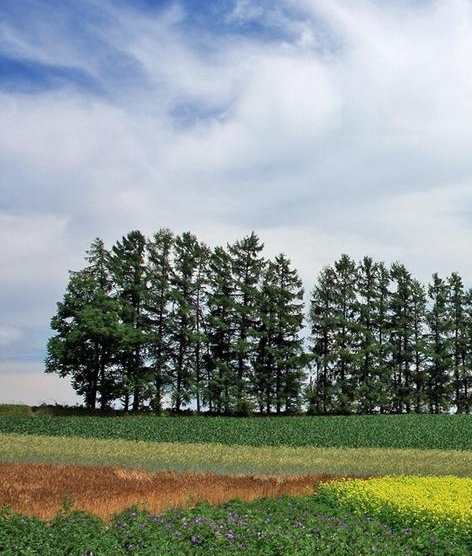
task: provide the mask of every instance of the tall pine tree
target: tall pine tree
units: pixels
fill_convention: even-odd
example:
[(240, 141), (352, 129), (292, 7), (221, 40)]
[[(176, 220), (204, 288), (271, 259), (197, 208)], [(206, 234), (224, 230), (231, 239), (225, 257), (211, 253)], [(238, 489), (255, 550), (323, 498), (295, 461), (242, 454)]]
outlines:
[(235, 356), (233, 348), (233, 337), (236, 325), (234, 309), (235, 289), (232, 274), (232, 262), (229, 254), (223, 247), (216, 247), (210, 257), (208, 273), (208, 287), (206, 325), (207, 356), (205, 361), (206, 373), (206, 390), (205, 399), (210, 411), (219, 414), (230, 414), (234, 411), (233, 403), (236, 396), (234, 389), (232, 368), (235, 361)]
[(452, 328), (448, 310), (450, 291), (446, 282), (435, 273), (428, 288), (428, 295), (430, 299), (431, 306), (427, 314), (428, 334), (427, 354), (428, 358), (426, 391), (430, 413), (439, 413), (449, 410), (451, 403), (451, 378), (450, 374), (453, 364), (451, 350), (451, 336)]
[(150, 365), (153, 377), (154, 388), (151, 406), (157, 413), (162, 410), (163, 396), (170, 385), (169, 368), (171, 357), (170, 332), (170, 320), (169, 316), (172, 296), (171, 290), (172, 274), (173, 270), (172, 251), (174, 239), (173, 233), (167, 229), (162, 229), (155, 233), (152, 239), (147, 242), (148, 277), (148, 294), (146, 304), (146, 309), (149, 332), (149, 351)]
[(326, 267), (320, 273), (311, 296), (309, 316), (313, 374), (306, 389), (306, 399), (308, 403), (308, 413), (313, 414), (327, 414), (335, 411), (336, 405), (334, 398), (334, 387), (335, 373), (333, 349), (334, 343), (334, 331), (336, 319), (334, 302), (335, 298), (335, 283), (334, 268)]
[(296, 270), (292, 269), (289, 259), (281, 253), (273, 261), (269, 261), (264, 271), (258, 303), (259, 320), (257, 352), (254, 369), (254, 391), (261, 413), (264, 411), (269, 414), (273, 407), (278, 415), (284, 410), (289, 413), (299, 410), (301, 406), (301, 388), (304, 375), (303, 367), (306, 363), (303, 351), (303, 341), (300, 334), (303, 326), (303, 293), (302, 284)]
[(464, 377), (467, 376), (468, 357), (468, 326), (466, 308), (466, 297), (462, 279), (457, 273), (453, 273), (449, 278), (447, 282), (449, 293), (447, 306), (448, 318), (450, 322), (451, 330), (451, 352), (453, 369), (452, 370), (452, 377), (453, 403), (458, 413), (466, 412), (467, 407), (466, 398), (464, 395)]
[(123, 405), (126, 412), (130, 409), (130, 403), (132, 398), (132, 410), (136, 411), (141, 408), (144, 398), (148, 396), (149, 370), (146, 365), (147, 349), (149, 340), (145, 310), (147, 302), (148, 291), (147, 287), (148, 277), (145, 257), (146, 239), (140, 231), (131, 231), (113, 246), (111, 264), (114, 282), (116, 286), (116, 298), (119, 302), (122, 325), (120, 359), (122, 370)]
[(109, 271), (110, 256), (101, 239), (96, 238), (87, 253), (88, 267), (78, 272), (71, 272), (69, 282), (63, 300), (57, 304), (57, 312), (51, 321), (51, 328), (58, 333), (49, 339), (47, 347), (46, 372), (56, 373), (63, 377), (68, 376), (72, 377), (72, 385), (78, 394), (83, 396), (86, 407), (94, 409), (98, 400), (102, 409), (106, 408), (116, 395), (116, 374), (115, 370), (116, 354), (120, 333), (119, 306), (111, 296), (112, 282)]
[(202, 346), (204, 342), (202, 337), (205, 270), (208, 257), (208, 250), (191, 232), (186, 232), (176, 237), (174, 243), (174, 266), (172, 278), (172, 308), (169, 316), (171, 330), (170, 334), (172, 359), (171, 370), (171, 391), (173, 406), (177, 412), (190, 403), (195, 395), (200, 410), (200, 394), (202, 390), (202, 373), (203, 365)]
[(390, 295), (389, 286), (390, 280), (388, 272), (384, 264), (375, 262), (371, 257), (364, 257), (358, 266), (358, 326), (357, 330), (358, 342), (358, 350), (356, 354), (357, 366), (356, 380), (355, 384), (357, 403), (357, 412), (362, 413), (372, 413), (378, 411), (386, 406), (388, 402), (388, 374), (386, 362), (386, 355), (388, 351), (389, 309)]
[(260, 283), (262, 272), (265, 266), (265, 261), (262, 255), (263, 245), (257, 235), (253, 231), (250, 235), (227, 247), (231, 257), (232, 274), (234, 286), (233, 294), (234, 322), (233, 348), (235, 361), (233, 377), (236, 392), (235, 411), (239, 414), (247, 414), (251, 408), (250, 384), (253, 378), (253, 369), (257, 343), (257, 330), (259, 323), (257, 310)]

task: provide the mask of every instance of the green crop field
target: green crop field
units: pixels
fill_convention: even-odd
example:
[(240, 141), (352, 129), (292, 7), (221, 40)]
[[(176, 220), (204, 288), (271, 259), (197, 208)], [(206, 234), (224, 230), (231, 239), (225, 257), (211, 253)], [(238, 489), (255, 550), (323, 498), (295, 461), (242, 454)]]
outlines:
[(0, 433), (52, 436), (72, 436), (106, 439), (110, 438), (140, 441), (201, 444), (208, 443), (248, 446), (296, 446), (358, 448), (436, 449), (441, 450), (472, 450), (472, 415), (380, 415), (372, 416), (295, 417), (265, 418), (193, 417), (156, 417), (150, 416), (128, 417), (86, 417), (0, 416)]

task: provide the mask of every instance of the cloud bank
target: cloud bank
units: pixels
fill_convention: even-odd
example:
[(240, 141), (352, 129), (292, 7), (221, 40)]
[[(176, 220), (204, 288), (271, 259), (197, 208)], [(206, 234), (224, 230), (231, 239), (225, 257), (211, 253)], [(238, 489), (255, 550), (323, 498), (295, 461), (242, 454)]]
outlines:
[(309, 291), (319, 270), (345, 252), (356, 258), (368, 254), (385, 261), (401, 260), (425, 283), (433, 272), (460, 272), (468, 285), (472, 285), (472, 260), (468, 255), (471, 235), (472, 159), (468, 151), (472, 138), (472, 3), (468, 0), (377, 1), (371, 0), (284, 0), (254, 3), (242, 0), (217, 3), (90, 0), (56, 3), (49, 0), (4, 1), (0, 9), (0, 196), (1, 265), (0, 282), (0, 354), (1, 398), (20, 399), (30, 380), (40, 381), (49, 321), (67, 283), (67, 270), (81, 268), (85, 251), (96, 235), (110, 244), (133, 228), (149, 234), (161, 227), (192, 232), (211, 245), (234, 241), (254, 229), (266, 243), (267, 255), (285, 251), (299, 270)]

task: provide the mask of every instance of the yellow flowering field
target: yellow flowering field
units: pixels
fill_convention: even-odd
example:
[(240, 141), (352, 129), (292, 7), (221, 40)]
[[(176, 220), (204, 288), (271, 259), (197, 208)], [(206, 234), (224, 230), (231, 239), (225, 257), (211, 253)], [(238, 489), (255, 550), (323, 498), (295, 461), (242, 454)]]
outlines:
[(388, 476), (364, 480), (360, 479), (348, 479), (329, 483), (320, 486), (322, 494), (339, 502), (348, 505), (360, 513), (380, 517), (390, 516), (399, 518), (403, 523), (414, 522), (426, 522), (437, 526), (446, 525), (455, 527), (472, 532), (472, 479), (449, 476), (438, 477), (400, 476)]

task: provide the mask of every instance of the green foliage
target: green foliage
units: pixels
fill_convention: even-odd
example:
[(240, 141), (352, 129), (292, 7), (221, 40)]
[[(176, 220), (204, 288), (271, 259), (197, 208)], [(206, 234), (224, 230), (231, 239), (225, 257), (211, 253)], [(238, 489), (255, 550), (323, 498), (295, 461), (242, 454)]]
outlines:
[(146, 441), (179, 443), (219, 443), (229, 445), (272, 446), (294, 446), (376, 448), (406, 448), (472, 450), (472, 437), (470, 433), (472, 425), (472, 415), (386, 415), (382, 416), (284, 417), (263, 417), (240, 419), (233, 417), (175, 417), (171, 418), (150, 416), (130, 417), (18, 417), (0, 416), (0, 432), (5, 433), (56, 436), (77, 436), (87, 438), (117, 438)]
[(471, 309), (472, 292), (465, 292), (461, 277), (454, 272), (449, 279), (443, 279), (434, 273), (427, 291), (401, 263), (393, 263), (390, 268), (365, 256), (358, 264), (344, 254), (333, 266), (322, 269), (312, 293), (310, 308), (312, 376), (305, 393), (309, 414), (390, 413), (445, 413), (454, 408), (459, 413), (470, 413), (472, 396), (470, 364), (472, 360)]
[(44, 523), (33, 517), (25, 517), (11, 513), (8, 508), (2, 508), (0, 512), (0, 555), (5, 556), (119, 556), (129, 554), (122, 547), (115, 533), (97, 518), (82, 512), (61, 513), (50, 523)]
[(451, 387), (450, 370), (453, 364), (452, 351), (452, 323), (448, 316), (448, 308), (450, 293), (447, 283), (435, 273), (432, 282), (428, 288), (428, 294), (432, 305), (427, 317), (429, 327), (427, 353), (428, 377), (426, 387), (430, 413), (439, 413), (450, 408)]
[(7, 416), (32, 416), (32, 409), (30, 406), (19, 404), (0, 404), (0, 416), (4, 415)]
[(122, 328), (119, 321), (119, 306), (116, 300), (110, 297), (111, 281), (108, 270), (109, 256), (101, 240), (96, 239), (89, 250), (87, 259), (90, 265), (81, 271), (71, 273), (66, 292), (62, 301), (57, 304), (57, 313), (51, 320), (51, 328), (57, 333), (47, 341), (48, 356), (46, 360), (46, 372), (56, 373), (63, 377), (70, 376), (74, 388), (78, 394), (83, 396), (86, 406), (91, 409), (95, 408), (98, 398), (102, 408), (106, 408), (109, 402), (116, 397), (115, 375), (112, 367), (118, 340), (121, 336)]
[(230, 255), (232, 276), (234, 287), (232, 292), (233, 320), (232, 350), (233, 354), (232, 375), (232, 381), (235, 391), (235, 414), (244, 415), (247, 411), (250, 386), (253, 381), (254, 362), (256, 357), (257, 341), (257, 329), (260, 324), (260, 315), (258, 309), (258, 302), (260, 294), (260, 282), (266, 263), (262, 255), (263, 245), (257, 235), (253, 231), (251, 234), (229, 246), (228, 251)]
[(302, 283), (296, 271), (292, 269), (290, 261), (281, 253), (273, 261), (269, 261), (263, 273), (261, 290), (257, 300), (259, 321), (257, 328), (258, 341), (253, 376), (253, 388), (261, 413), (265, 412), (269, 414), (274, 407), (278, 415), (282, 410), (295, 411), (301, 407), (300, 395), (306, 362), (303, 351), (303, 343), (300, 334), (303, 324), (303, 294)]
[[(472, 412), (472, 290), (465, 291), (461, 277), (455, 273), (445, 280), (434, 274), (427, 291), (399, 261), (389, 267), (366, 256), (358, 263), (345, 254), (320, 273), (312, 293), (309, 316), (311, 347), (307, 354), (302, 333), (304, 313), (300, 278), (283, 253), (268, 261), (263, 255), (263, 244), (255, 232), (232, 244), (211, 250), (188, 231), (178, 236), (163, 228), (149, 240), (139, 231), (129, 232), (108, 251), (100, 238), (95, 239), (87, 253), (87, 268), (71, 273), (68, 285), (50, 325), (56, 334), (48, 340), (46, 370), (70, 378), (73, 387), (91, 410), (98, 405), (106, 411), (116, 401), (127, 411), (163, 411), (164, 399), (177, 413), (193, 407), (200, 413), (247, 416), (253, 412), (299, 414), (305, 401), (309, 415), (328, 414), (423, 413)], [(305, 380), (309, 370), (311, 374), (308, 385)]]
[(136, 556), (234, 555), (241, 554), (269, 556), (289, 555), (298, 556), (366, 556), (372, 554), (387, 556), (467, 556), (472, 548), (471, 542), (452, 527), (433, 529), (419, 525), (412, 528), (391, 525), (369, 516), (358, 516), (333, 500), (324, 500), (316, 495), (295, 498), (288, 496), (258, 500), (250, 503), (233, 501), (214, 508), (203, 503), (190, 510), (173, 510), (160, 515), (153, 515), (139, 508), (131, 508), (114, 517), (112, 523), (108, 525), (82, 513), (73, 513), (66, 516), (59, 516), (48, 525), (33, 518), (25, 518), (3, 511), (0, 515), (0, 552), (5, 556), (35, 555), (119, 556), (123, 555)]

